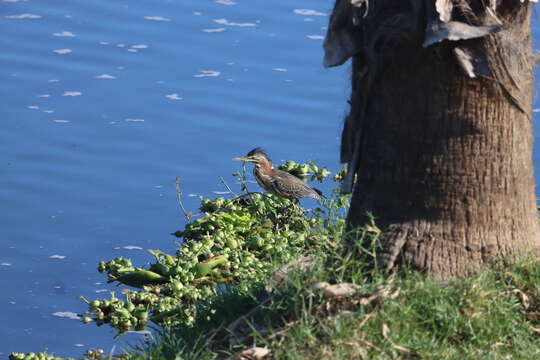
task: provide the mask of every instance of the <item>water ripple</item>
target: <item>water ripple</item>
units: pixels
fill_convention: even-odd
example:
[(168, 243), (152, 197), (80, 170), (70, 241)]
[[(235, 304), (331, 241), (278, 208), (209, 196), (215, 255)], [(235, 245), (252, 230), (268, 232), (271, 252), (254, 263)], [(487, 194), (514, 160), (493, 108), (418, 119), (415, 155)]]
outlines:
[(231, 6), (233, 5), (237, 5), (237, 3), (233, 1), (229, 0), (215, 0), (215, 3), (223, 5)]
[(163, 22), (167, 22), (171, 21), (171, 19), (160, 16), (145, 16), (144, 18), (145, 20), (158, 21)]
[(211, 33), (217, 33), (226, 31), (226, 28), (211, 28), (209, 29), (201, 29), (202, 32)]
[(5, 16), (5, 18), (10, 19), (39, 19), (43, 17), (40, 15), (33, 14), (27, 13), (23, 13), (25, 14), (13, 15), (9, 15)]
[(301, 15), (310, 16), (326, 16), (329, 14), (309, 9), (295, 9), (294, 8), (293, 13)]
[(220, 75), (221, 73), (222, 72), (211, 70), (200, 70), (200, 73), (198, 74), (193, 75), (193, 77), (199, 78), (206, 77), (216, 77)]
[(61, 55), (72, 53), (72, 51), (73, 50), (65, 48), (67, 49), (59, 49), (53, 50), (53, 52)]
[(218, 24), (223, 25), (241, 27), (256, 27), (257, 25), (256, 23), (252, 23), (248, 22), (245, 23), (231, 22), (224, 18), (219, 18), (221, 19), (214, 19), (213, 21)]
[(116, 79), (116, 77), (112, 75), (106, 74), (103, 74), (95, 76), (95, 78), (102, 79)]
[(53, 36), (60, 37), (75, 37), (76, 35), (69, 31), (65, 31), (61, 32), (53, 33)]
[(166, 98), (173, 100), (182, 100), (183, 98), (178, 95), (180, 94), (176, 93), (171, 94), (165, 95)]

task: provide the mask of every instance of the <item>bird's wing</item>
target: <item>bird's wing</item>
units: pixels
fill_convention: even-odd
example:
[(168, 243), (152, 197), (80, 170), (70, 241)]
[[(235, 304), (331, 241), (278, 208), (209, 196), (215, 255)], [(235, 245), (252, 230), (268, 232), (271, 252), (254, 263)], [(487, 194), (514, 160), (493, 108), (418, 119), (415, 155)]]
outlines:
[(301, 198), (320, 198), (318, 192), (298, 178), (290, 173), (279, 170), (275, 170), (274, 173), (275, 177), (272, 185), (275, 189), (277, 193), (282, 194), (286, 194), (290, 197)]

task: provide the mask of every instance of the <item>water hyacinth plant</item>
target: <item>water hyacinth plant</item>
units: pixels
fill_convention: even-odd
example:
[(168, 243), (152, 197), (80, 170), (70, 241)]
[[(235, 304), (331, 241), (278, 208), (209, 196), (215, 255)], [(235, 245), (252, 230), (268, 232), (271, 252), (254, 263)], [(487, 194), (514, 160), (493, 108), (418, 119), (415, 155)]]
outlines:
[[(328, 230), (329, 219), (336, 219), (336, 213), (343, 213), (348, 206), (348, 197), (335, 193), (337, 197), (320, 201), (317, 208), (307, 211), (294, 202), (271, 194), (255, 193), (248, 190), (245, 166), (241, 173), (236, 174), (240, 180), (242, 192), (239, 196), (230, 190), (231, 198), (201, 199), (199, 217), (195, 219), (186, 213), (187, 223), (184, 229), (173, 233), (183, 241), (174, 254), (167, 254), (159, 250), (149, 250), (155, 260), (145, 267), (135, 267), (130, 259), (119, 257), (98, 263), (98, 271), (107, 275), (108, 281), (130, 287), (122, 289), (120, 298), (113, 291), (108, 299), (84, 300), (88, 305), (88, 312), (83, 319), (84, 323), (108, 324), (118, 330), (119, 334), (132, 330), (145, 330), (149, 322), (161, 325), (193, 326), (202, 315), (206, 320), (212, 315), (214, 302), (223, 292), (245, 294), (264, 283), (276, 268), (297, 257), (308, 248), (318, 246), (323, 239), (321, 229)], [(325, 168), (319, 169), (313, 162), (299, 163), (288, 161), (279, 168), (305, 179), (310, 176), (312, 180), (324, 181), (331, 173)], [(341, 228), (343, 220), (336, 220), (342, 223), (334, 225)]]

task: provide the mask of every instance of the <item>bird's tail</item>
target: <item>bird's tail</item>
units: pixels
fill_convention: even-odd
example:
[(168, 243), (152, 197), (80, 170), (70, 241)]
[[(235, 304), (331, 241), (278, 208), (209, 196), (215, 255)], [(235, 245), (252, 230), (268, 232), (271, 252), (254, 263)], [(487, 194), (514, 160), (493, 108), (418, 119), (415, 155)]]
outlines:
[(326, 198), (320, 190), (316, 188), (313, 188), (313, 189), (321, 198), (326, 199)]

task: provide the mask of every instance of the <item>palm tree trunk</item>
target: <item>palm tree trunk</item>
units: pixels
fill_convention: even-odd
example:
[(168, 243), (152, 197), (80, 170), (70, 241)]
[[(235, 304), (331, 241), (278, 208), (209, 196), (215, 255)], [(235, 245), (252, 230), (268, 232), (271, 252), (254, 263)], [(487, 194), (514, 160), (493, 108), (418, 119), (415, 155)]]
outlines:
[[(475, 1), (461, 2), (475, 11), (473, 17), (440, 0), (411, 1), (407, 7), (394, 0), (374, 2), (365, 18), (353, 20), (359, 7), (350, 6), (351, 24), (346, 25), (349, 37), (354, 40), (349, 52), (353, 57), (351, 111), (346, 121), (342, 141), (342, 158), (357, 175), (348, 221), (350, 227), (365, 224), (367, 211), (372, 213), (383, 230), (380, 263), (387, 268), (406, 263), (442, 278), (466, 275), (497, 258), (537, 251), (540, 247), (540, 236), (533, 178), (531, 110), (532, 72), (529, 22), (530, 5), (504, 0), (493, 13)], [(450, 42), (452, 35), (438, 42), (453, 26), (452, 21), (476, 27), (469, 34), (481, 35)], [(349, 0), (337, 0), (329, 31), (336, 35), (336, 14), (349, 4)], [(326, 47), (328, 56), (332, 36), (327, 36)], [(447, 26), (441, 34), (436, 27)], [(334, 54), (344, 50), (334, 47)]]

